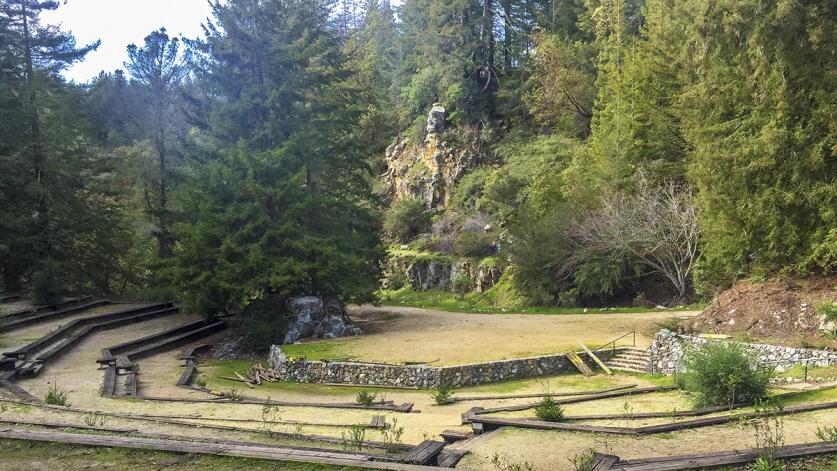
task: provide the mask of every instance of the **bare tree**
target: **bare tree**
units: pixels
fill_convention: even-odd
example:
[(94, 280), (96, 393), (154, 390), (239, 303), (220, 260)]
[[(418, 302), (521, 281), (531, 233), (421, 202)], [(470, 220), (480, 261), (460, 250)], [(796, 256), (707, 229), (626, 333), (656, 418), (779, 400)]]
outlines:
[(659, 185), (651, 185), (641, 173), (636, 176), (635, 192), (619, 193), (605, 198), (600, 211), (588, 217), (572, 231), (572, 239), (579, 247), (619, 257), (627, 256), (638, 259), (654, 271), (663, 275), (670, 281), (677, 294), (677, 302), (685, 300), (689, 282), (689, 277), (698, 254), (699, 227), (692, 192), (686, 185), (669, 181)]

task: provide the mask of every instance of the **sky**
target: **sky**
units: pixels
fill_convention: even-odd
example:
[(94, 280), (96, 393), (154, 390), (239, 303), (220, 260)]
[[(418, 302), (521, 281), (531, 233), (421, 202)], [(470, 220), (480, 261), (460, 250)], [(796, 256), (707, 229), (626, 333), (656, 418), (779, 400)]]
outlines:
[(79, 82), (86, 82), (103, 70), (110, 72), (124, 67), (123, 63), (127, 60), (126, 47), (132, 43), (140, 45), (149, 33), (164, 26), (170, 36), (196, 37), (201, 35), (202, 31), (200, 26), (210, 14), (210, 9), (206, 0), (69, 0), (56, 10), (45, 12), (41, 17), (42, 22), (48, 24), (62, 24), (62, 30), (72, 32), (79, 46), (88, 44), (101, 39), (101, 44), (97, 50), (88, 54), (85, 60), (64, 71), (65, 78)]

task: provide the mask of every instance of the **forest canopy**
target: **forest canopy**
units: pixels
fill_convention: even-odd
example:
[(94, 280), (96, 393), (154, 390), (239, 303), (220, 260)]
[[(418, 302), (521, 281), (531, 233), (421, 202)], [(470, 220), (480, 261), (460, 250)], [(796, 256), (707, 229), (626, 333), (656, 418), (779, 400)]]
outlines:
[[(389, 244), (412, 248), (419, 243), (452, 256), (494, 257), (506, 266), (510, 285), (531, 304), (581, 305), (591, 300), (620, 302), (660, 285), (671, 303), (707, 297), (742, 277), (835, 272), (837, 263), (837, 2), (826, 0), (764, 2), (755, 0), (406, 0), (398, 6), (376, 0), (240, 0), (214, 1), (201, 38), (177, 38), (160, 28), (127, 49), (124, 71), (103, 72), (85, 84), (65, 81), (61, 72), (99, 46), (77, 44), (72, 35), (41, 20), (42, 11), (60, 8), (58, 1), (2, 0), (0, 14), (0, 291), (112, 294), (136, 298), (175, 297), (205, 315), (238, 311), (269, 296), (329, 295), (353, 304), (376, 301)], [(436, 206), (386, 193), (378, 182), (393, 144), (423, 145), (428, 113), (436, 102), (446, 109), (444, 140), (477, 156), (458, 178), (449, 205)]]

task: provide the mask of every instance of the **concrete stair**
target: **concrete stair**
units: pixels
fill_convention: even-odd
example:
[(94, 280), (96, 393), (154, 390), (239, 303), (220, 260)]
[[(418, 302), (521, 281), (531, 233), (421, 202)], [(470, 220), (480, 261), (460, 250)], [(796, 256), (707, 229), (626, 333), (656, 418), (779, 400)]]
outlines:
[(613, 370), (627, 371), (641, 373), (647, 373), (650, 362), (650, 351), (634, 347), (627, 347), (619, 350), (616, 356), (611, 358), (604, 363)]

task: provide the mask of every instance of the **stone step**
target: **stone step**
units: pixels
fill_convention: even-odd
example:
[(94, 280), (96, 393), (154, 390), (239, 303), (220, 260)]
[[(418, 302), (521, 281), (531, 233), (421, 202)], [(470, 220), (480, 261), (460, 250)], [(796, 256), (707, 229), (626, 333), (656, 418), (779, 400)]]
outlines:
[(639, 373), (648, 373), (648, 371), (644, 369), (632, 367), (622, 366), (613, 365), (609, 365), (609, 366), (612, 370), (619, 371), (627, 371)]
[(612, 364), (629, 365), (639, 367), (646, 367), (649, 363), (646, 361), (631, 360), (621, 359), (613, 359), (606, 363), (608, 364)]
[(643, 364), (636, 364), (617, 362), (608, 364), (608, 367), (612, 369), (622, 369), (635, 370), (645, 372), (647, 369), (647, 365)]
[(650, 355), (638, 355), (628, 354), (625, 354), (621, 355), (617, 355), (612, 358), (623, 358), (627, 359), (644, 360), (650, 360)]
[(623, 356), (617, 356), (610, 359), (611, 361), (615, 360), (636, 361), (644, 362), (651, 361), (649, 357), (624, 356)]

